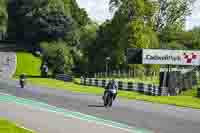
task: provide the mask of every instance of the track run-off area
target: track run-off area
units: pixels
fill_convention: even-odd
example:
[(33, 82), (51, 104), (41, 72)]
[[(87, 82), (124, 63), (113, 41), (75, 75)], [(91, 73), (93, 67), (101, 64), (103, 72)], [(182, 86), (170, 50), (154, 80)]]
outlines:
[(139, 101), (117, 99), (114, 103), (113, 107), (109, 109), (103, 108), (103, 102), (100, 96), (84, 94), (74, 93), (67, 91), (31, 86), (27, 86), (26, 88), (22, 89), (18, 87), (16, 81), (0, 81), (0, 117), (6, 118), (12, 121), (19, 123), (25, 127), (35, 131), (38, 133), (47, 133), (84, 132), (90, 133), (95, 132), (107, 132), (124, 133), (128, 132), (133, 133), (190, 133), (188, 132), (199, 133), (200, 129), (200, 111), (193, 109), (166, 105), (156, 104)]

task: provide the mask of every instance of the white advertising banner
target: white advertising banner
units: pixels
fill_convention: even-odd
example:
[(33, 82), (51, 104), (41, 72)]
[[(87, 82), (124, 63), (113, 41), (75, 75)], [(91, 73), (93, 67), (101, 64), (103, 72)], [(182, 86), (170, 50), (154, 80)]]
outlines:
[(154, 49), (143, 49), (143, 64), (163, 64), (180, 65), (192, 65), (196, 66), (200, 65), (200, 51), (181, 50), (176, 50)]

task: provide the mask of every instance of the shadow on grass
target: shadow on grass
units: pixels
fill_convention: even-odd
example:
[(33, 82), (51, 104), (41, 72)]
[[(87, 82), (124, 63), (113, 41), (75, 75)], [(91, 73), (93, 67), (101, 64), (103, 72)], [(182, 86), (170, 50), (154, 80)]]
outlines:
[(27, 78), (45, 78), (43, 79), (48, 78), (46, 79), (51, 78), (53, 77), (50, 75), (46, 76), (48, 77), (43, 77), (39, 75), (35, 76), (37, 75), (26, 75)]
[(27, 78), (43, 78), (40, 76), (36, 76), (30, 75), (26, 75)]

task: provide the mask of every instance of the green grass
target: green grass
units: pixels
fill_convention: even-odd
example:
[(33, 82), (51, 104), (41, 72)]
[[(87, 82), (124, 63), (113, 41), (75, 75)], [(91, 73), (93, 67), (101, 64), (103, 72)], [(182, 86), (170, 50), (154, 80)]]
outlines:
[[(146, 101), (156, 103), (166, 104), (180, 106), (185, 107), (196, 108), (200, 109), (200, 99), (195, 97), (196, 95), (196, 90), (194, 89), (183, 93), (182, 95), (178, 96), (170, 96), (172, 97), (164, 96), (150, 96), (144, 95), (140, 93), (136, 92), (124, 91), (119, 91), (119, 97), (127, 99), (132, 99)], [(86, 93), (91, 94), (102, 95), (104, 90), (102, 89), (104, 88), (89, 86), (84, 86), (80, 85), (70, 82), (71, 83), (56, 80), (52, 79), (32, 78), (28, 80), (31, 84), (38, 85), (45, 87), (54, 88), (65, 90), (68, 90), (73, 92)]]
[(82, 86), (78, 84), (76, 84), (72, 82), (67, 82), (59, 81), (54, 79), (38, 78), (30, 78), (29, 77), (28, 82), (34, 85), (38, 85), (43, 87), (54, 88), (58, 89), (67, 90), (74, 92), (87, 93), (93, 94), (97, 94), (98, 95), (103, 93), (103, 89), (99, 87), (87, 86)]
[(17, 52), (17, 67), (14, 77), (18, 77), (20, 74), (24, 73), (28, 76), (39, 76), (40, 74), (40, 69), (41, 61), (38, 57), (34, 57), (32, 54), (23, 52), (19, 52), (18, 54)]
[(194, 89), (188, 90), (182, 93), (181, 96), (196, 96), (197, 94), (197, 87), (194, 87)]
[(33, 133), (33, 132), (26, 130), (22, 128), (18, 127), (13, 123), (9, 122), (8, 120), (0, 119), (0, 133)]

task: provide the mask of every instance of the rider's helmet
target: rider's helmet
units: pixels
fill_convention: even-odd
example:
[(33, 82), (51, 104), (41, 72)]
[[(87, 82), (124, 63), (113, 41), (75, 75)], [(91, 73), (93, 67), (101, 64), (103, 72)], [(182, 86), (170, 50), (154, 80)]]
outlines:
[(25, 74), (23, 73), (20, 75), (20, 79), (25, 79)]
[(115, 83), (115, 80), (113, 79), (112, 78), (111, 83)]

